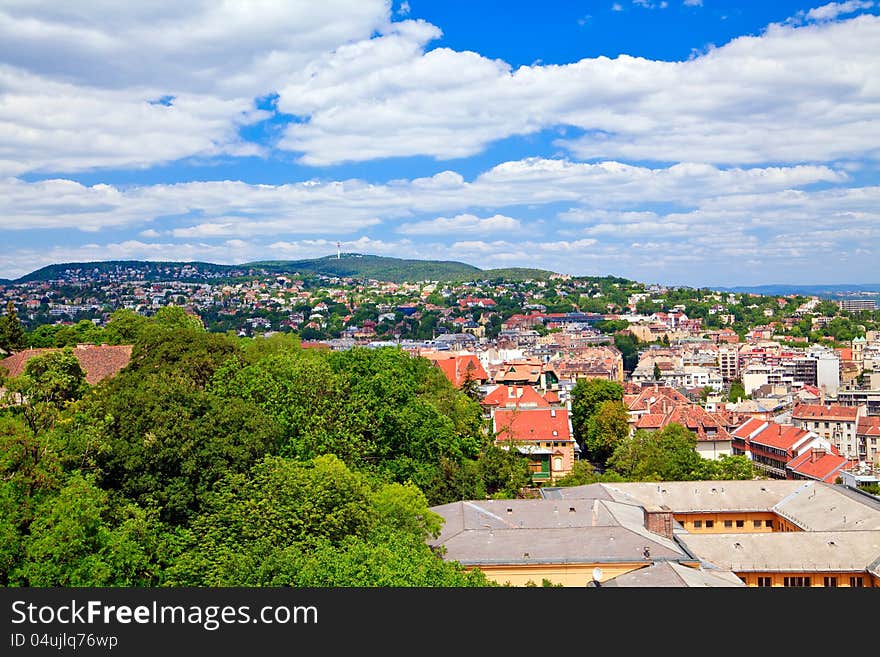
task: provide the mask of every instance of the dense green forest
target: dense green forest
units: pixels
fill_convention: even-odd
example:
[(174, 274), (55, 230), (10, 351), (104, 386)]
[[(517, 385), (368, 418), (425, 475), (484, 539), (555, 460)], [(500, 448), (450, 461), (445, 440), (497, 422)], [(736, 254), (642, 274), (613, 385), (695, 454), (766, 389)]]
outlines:
[[(484, 576), (437, 557), (425, 539), (438, 534), (442, 521), (429, 507), (457, 500), (517, 497), (531, 485), (527, 462), (514, 451), (497, 447), (473, 391), (456, 390), (438, 367), (397, 348), (305, 349), (293, 334), (251, 338), (205, 331), (199, 319), (171, 306), (148, 318), (127, 310), (116, 311), (103, 332), (110, 343), (133, 345), (130, 362), (120, 373), (90, 386), (72, 348), (63, 348), (30, 358), (22, 375), (3, 379), (4, 402), (0, 421), (0, 586), (489, 586)], [(562, 485), (629, 478), (713, 478), (752, 475), (727, 468), (710, 470), (694, 450), (694, 436), (678, 427), (652, 437), (626, 438), (619, 388), (586, 382), (575, 391), (575, 430), (590, 455)]]
[(71, 349), (30, 358), (23, 376), (5, 379), (6, 403), (0, 422), (0, 583), (7, 586), (336, 585), (463, 586), (488, 584), (483, 577), (437, 558), (424, 540), (439, 531), (439, 519), (428, 506), (463, 498), (514, 495), (529, 477), (523, 461), (494, 446), (484, 431), (479, 404), (450, 385), (440, 370), (397, 349), (356, 349), (344, 352), (304, 349), (289, 334), (251, 340), (209, 332), (179, 308), (165, 308), (149, 319), (124, 310), (115, 314), (106, 330), (133, 343), (131, 362), (121, 373), (90, 387)]

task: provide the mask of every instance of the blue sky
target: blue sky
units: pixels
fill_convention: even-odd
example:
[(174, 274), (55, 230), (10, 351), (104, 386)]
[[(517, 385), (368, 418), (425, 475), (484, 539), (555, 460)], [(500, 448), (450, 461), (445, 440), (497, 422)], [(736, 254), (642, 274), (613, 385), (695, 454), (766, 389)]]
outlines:
[(313, 257), (335, 253), (337, 240), (345, 251), (464, 261), (485, 268), (528, 265), (581, 275), (614, 275), (667, 284), (726, 286), (771, 283), (879, 283), (880, 205), (880, 1), (856, 0), (835, 3), (656, 0), (510, 2), (449, 0), (364, 0), (120, 3), (101, 0), (61, 3), (8, 0), (0, 5), (0, 228), (4, 244), (0, 277), (15, 278), (50, 263), (115, 259), (198, 260), (225, 263)]

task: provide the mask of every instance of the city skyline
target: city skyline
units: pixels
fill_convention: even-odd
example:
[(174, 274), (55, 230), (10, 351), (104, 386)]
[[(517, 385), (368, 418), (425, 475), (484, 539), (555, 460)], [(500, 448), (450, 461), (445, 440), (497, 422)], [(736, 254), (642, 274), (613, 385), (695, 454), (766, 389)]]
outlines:
[(705, 287), (787, 284), (876, 283), (880, 213), (877, 45), (880, 41), (880, 5), (868, 0), (829, 3), (779, 2), (768, 8), (721, 0), (516, 3), (330, 1), (322, 3), (157, 3), (117, 7), (98, 2), (70, 6), (10, 5), (0, 9), (0, 220), (6, 246), (0, 278), (16, 278), (49, 264), (103, 260), (175, 260), (236, 264), (259, 260), (297, 260), (348, 252), (465, 262), (481, 268), (536, 267), (576, 275), (614, 275), (647, 282)]

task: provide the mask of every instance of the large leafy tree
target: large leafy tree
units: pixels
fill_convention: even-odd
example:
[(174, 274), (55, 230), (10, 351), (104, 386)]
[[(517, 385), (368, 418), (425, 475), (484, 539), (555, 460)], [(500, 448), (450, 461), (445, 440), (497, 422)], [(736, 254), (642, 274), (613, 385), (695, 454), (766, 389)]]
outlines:
[(82, 476), (74, 474), (60, 491), (40, 505), (23, 542), (23, 559), (10, 575), (10, 581), (18, 585), (49, 587), (54, 586), (149, 586), (156, 585), (161, 551), (161, 532), (155, 517), (132, 505), (116, 510), (111, 507), (107, 493)]
[(9, 300), (6, 305), (6, 313), (0, 317), (0, 348), (7, 352), (14, 352), (23, 349), (27, 343), (27, 336), (22, 326), (13, 302)]
[(84, 421), (100, 425), (107, 446), (97, 456), (102, 486), (120, 492), (143, 505), (158, 504), (165, 522), (182, 522), (199, 510), (203, 498), (215, 481), (228, 472), (244, 472), (263, 455), (277, 450), (280, 436), (276, 423), (257, 407), (240, 399), (223, 399), (198, 388), (188, 377), (151, 375), (145, 376), (130, 373), (119, 375), (84, 411)]
[(702, 480), (745, 480), (754, 479), (756, 472), (752, 462), (746, 455), (723, 455), (717, 459), (702, 459), (695, 471), (696, 478)]
[(12, 413), (20, 415), (34, 434), (38, 434), (52, 427), (60, 414), (69, 404), (82, 397), (89, 388), (84, 372), (72, 349), (66, 348), (30, 358), (27, 362), (22, 376), (7, 378), (5, 384), (6, 390), (5, 399), (11, 406)]
[(623, 387), (619, 382), (602, 379), (579, 379), (572, 390), (571, 395), (571, 405), (572, 411), (571, 415), (574, 438), (583, 446), (588, 434), (588, 424), (590, 419), (596, 412), (602, 403), (609, 400), (622, 401), (623, 397)]
[(424, 539), (439, 534), (441, 518), (429, 510), (425, 496), (413, 485), (375, 483), (365, 474), (348, 468), (337, 456), (327, 454), (305, 462), (272, 456), (258, 462), (248, 475), (230, 475), (219, 482), (205, 510), (177, 539), (177, 557), (166, 573), (166, 585), (263, 586), (384, 586), (469, 585), (485, 582), (477, 575), (466, 575), (458, 565), (446, 563), (432, 553)]
[(24, 541), (39, 507), (59, 490), (63, 482), (64, 474), (58, 457), (45, 434), (36, 435), (21, 418), (0, 415), (0, 585), (5, 586), (9, 585), (12, 570), (20, 563), (24, 553)]
[(346, 417), (339, 412), (345, 392), (339, 385), (336, 375), (323, 355), (318, 352), (296, 350), (271, 353), (249, 364), (243, 363), (237, 359), (231, 360), (218, 370), (210, 386), (210, 391), (224, 399), (240, 399), (258, 407), (274, 421), (281, 433), (278, 454), (306, 460), (322, 454), (334, 453), (347, 462), (354, 463), (369, 446), (364, 444), (355, 428), (346, 425)]
[(139, 338), (142, 332), (150, 323), (150, 319), (131, 310), (126, 308), (120, 308), (112, 313), (104, 331), (105, 336), (108, 343), (117, 345), (126, 344), (134, 344)]
[(601, 403), (589, 419), (587, 423), (587, 433), (585, 441), (585, 448), (588, 459), (594, 463), (604, 465), (616, 448), (630, 434), (629, 416), (626, 408), (622, 402), (614, 400), (606, 400)]
[(617, 447), (608, 462), (609, 467), (629, 481), (677, 481), (698, 479), (702, 458), (696, 451), (696, 436), (685, 427), (677, 423), (671, 423), (658, 431), (637, 430), (632, 437), (626, 439)]

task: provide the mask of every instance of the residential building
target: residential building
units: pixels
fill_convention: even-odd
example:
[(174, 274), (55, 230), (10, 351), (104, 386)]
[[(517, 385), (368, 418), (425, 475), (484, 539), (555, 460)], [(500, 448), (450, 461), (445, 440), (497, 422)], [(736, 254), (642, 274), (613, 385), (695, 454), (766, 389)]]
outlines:
[(799, 428), (810, 430), (826, 439), (840, 451), (848, 459), (859, 459), (858, 441), (856, 437), (858, 418), (865, 415), (865, 406), (854, 407), (842, 406), (838, 404), (819, 405), (813, 404), (797, 404), (792, 411), (792, 423)]
[[(132, 350), (132, 345), (101, 345), (81, 344), (70, 348), (84, 372), (86, 382), (93, 385), (120, 372), (130, 361)], [(13, 354), (0, 361), (0, 373), (4, 373), (9, 377), (19, 376), (24, 373), (27, 363), (31, 358), (45, 355), (49, 353), (62, 351), (62, 348), (28, 348)]]
[(756, 468), (766, 476), (781, 479), (790, 478), (786, 468), (791, 460), (815, 448), (828, 449), (831, 443), (812, 431), (793, 425), (786, 425), (756, 418), (751, 418), (735, 429), (732, 433), (733, 454), (747, 456)]
[(858, 461), (870, 464), (876, 468), (880, 468), (880, 416), (875, 415), (871, 416), (858, 416), (856, 431), (856, 438), (858, 446)]
[(873, 299), (844, 299), (839, 302), (841, 310), (847, 312), (873, 311), (877, 309), (877, 302)]
[(514, 449), (528, 458), (533, 481), (537, 483), (554, 482), (572, 471), (578, 447), (572, 435), (572, 429), (569, 411), (564, 408), (497, 408), (492, 411), (492, 427), (496, 444), (506, 449)]
[(443, 548), (443, 558), (463, 565), (467, 569), (479, 568), (491, 581), (514, 586), (540, 585), (544, 580), (565, 586), (701, 586), (798, 587), (880, 587), (880, 499), (816, 480), (746, 480), (736, 481), (638, 482), (606, 483), (561, 488), (542, 487), (540, 500), (466, 500), (430, 508), (446, 520), (440, 536), (427, 542), (434, 548)]

